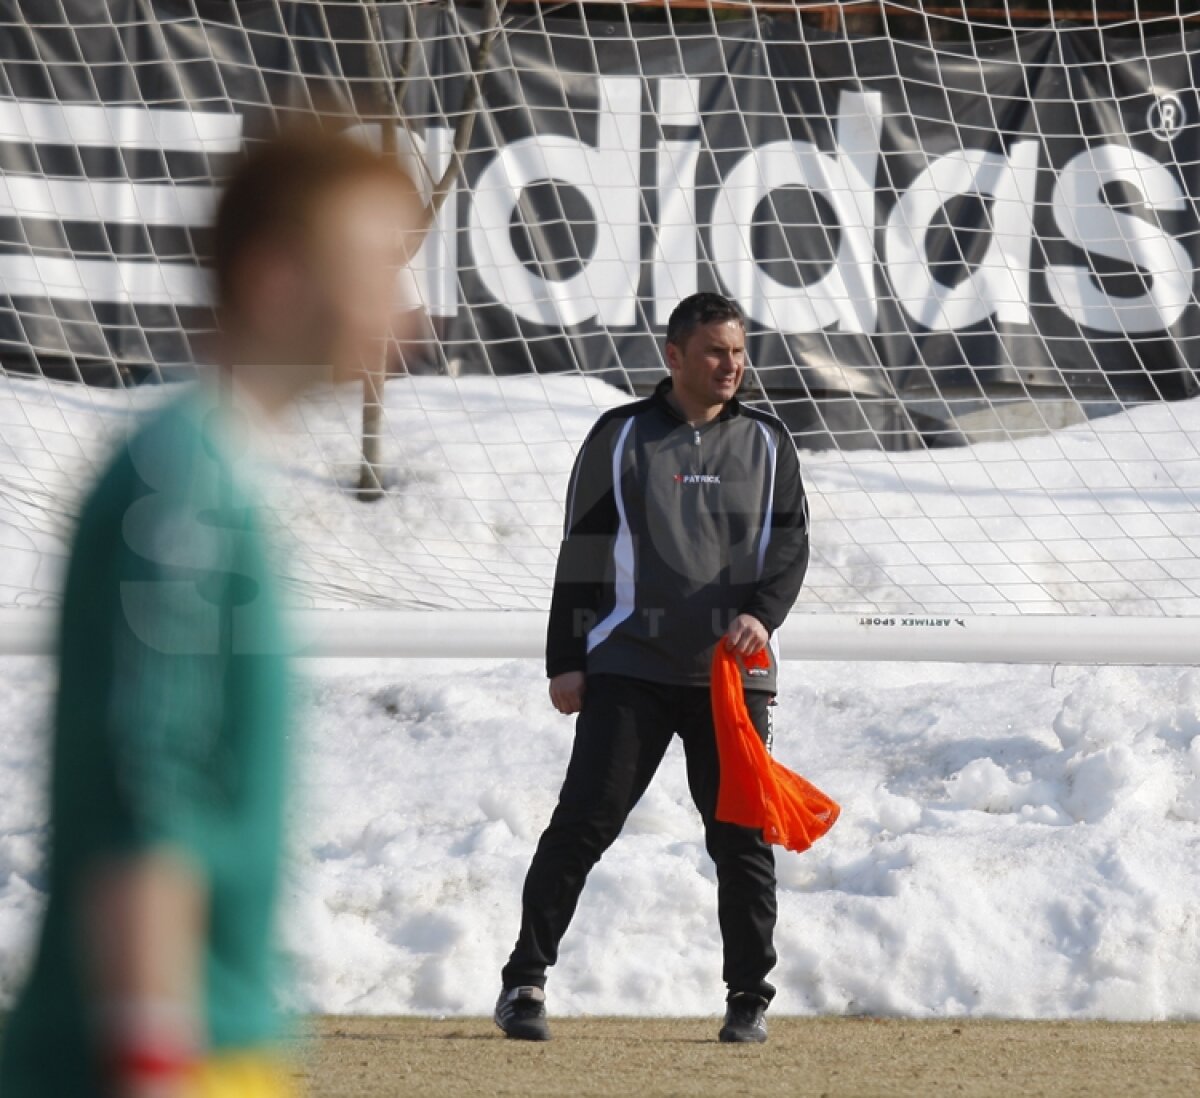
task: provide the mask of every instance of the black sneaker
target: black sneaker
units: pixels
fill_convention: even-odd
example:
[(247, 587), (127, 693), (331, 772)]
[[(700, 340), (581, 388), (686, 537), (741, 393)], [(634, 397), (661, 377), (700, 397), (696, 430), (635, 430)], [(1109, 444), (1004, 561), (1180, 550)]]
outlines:
[(767, 1000), (754, 993), (743, 992), (731, 995), (728, 1000), (724, 1023), (719, 1032), (719, 1040), (724, 1043), (761, 1043), (767, 1041), (767, 1030), (765, 1014), (768, 1004)]
[(544, 990), (535, 986), (503, 988), (495, 1007), (494, 1021), (509, 1039), (535, 1041), (549, 1040), (551, 1036), (548, 1024)]

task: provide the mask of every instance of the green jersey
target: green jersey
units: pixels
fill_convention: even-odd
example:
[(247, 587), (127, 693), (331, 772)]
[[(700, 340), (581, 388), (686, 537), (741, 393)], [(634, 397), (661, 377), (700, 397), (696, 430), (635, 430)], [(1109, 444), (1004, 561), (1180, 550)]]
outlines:
[(179, 851), (198, 869), (209, 891), (204, 993), (209, 1041), (214, 1050), (258, 1047), (275, 1037), (271, 937), (281, 840), (286, 730), (286, 670), (278, 600), (232, 420), (215, 393), (203, 387), (159, 412), (123, 447), (86, 503), (74, 542), (63, 604), (52, 770), (49, 900), (34, 968), (1, 1037), (0, 1092), (5, 1098), (91, 1095), (101, 1090), (82, 971), (83, 883), (92, 868), (114, 858), (165, 848)]

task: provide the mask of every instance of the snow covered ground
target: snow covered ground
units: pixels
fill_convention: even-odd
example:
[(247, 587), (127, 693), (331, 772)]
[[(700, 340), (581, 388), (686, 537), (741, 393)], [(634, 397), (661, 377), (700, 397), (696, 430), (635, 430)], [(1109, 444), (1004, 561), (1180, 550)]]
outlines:
[[(1144, 614), (1200, 615), (1200, 400), (1144, 407), (1043, 435), (953, 449), (898, 454), (864, 451), (802, 455), (813, 520), (813, 558), (799, 610), (852, 612)], [(353, 388), (308, 401), (279, 434), (267, 471), (266, 498), (288, 543), (287, 572), (303, 602), (312, 605), (539, 609), (547, 604), (569, 471), (580, 442), (600, 411), (629, 397), (596, 379), (562, 374), (501, 378), (394, 378), (385, 389), (385, 499), (365, 507), (349, 489), (357, 482), (361, 402)], [(164, 398), (162, 388), (118, 392), (0, 377), (0, 606), (50, 603), (58, 587), (67, 533), (80, 493), (138, 413)]]
[[(776, 734), (777, 756), (841, 800), (845, 815), (807, 855), (780, 854), (779, 1011), (1133, 1018), (1200, 1017), (1200, 670), (800, 664), (787, 666)], [(310, 663), (300, 690), (304, 722), (282, 938), (293, 967), (292, 1005), (322, 1011), (477, 1013), (491, 1008), (499, 967), (515, 937), (521, 879), (566, 767), (572, 725), (551, 711), (534, 662)], [(929, 454), (805, 455), (817, 555), (802, 608), (1200, 613), (1200, 403), (1146, 408), (1044, 437)], [(570, 458), (599, 409), (625, 398), (596, 382), (560, 377), (394, 381), (388, 391), (389, 498), (371, 508), (353, 501), (355, 400), (346, 393), (312, 404), (281, 441), (268, 493), (292, 546), (288, 572), (318, 605), (544, 606)], [(722, 1002), (714, 883), (675, 751), (618, 843), (593, 874), (549, 990), (557, 1012), (715, 1013)], [(73, 510), (89, 472), (155, 393), (115, 394), (0, 379), (0, 605), (52, 602)], [(44, 733), (54, 682), (45, 660), (0, 660), (0, 1009), (11, 997), (27, 957), (42, 894)]]
[[(602, 409), (629, 398), (598, 380), (557, 376), (499, 379), (482, 377), (395, 379), (387, 386), (384, 431), (386, 497), (370, 506), (358, 502), (352, 489), (358, 483), (362, 409), (359, 390), (352, 386), (311, 398), (264, 443), (261, 487), (285, 547), (284, 568), (300, 603), (313, 605), (490, 608), (529, 608), (546, 605), (561, 528), (564, 489), (577, 447)], [(178, 386), (115, 391), (0, 376), (0, 606), (52, 604), (59, 588), (72, 518), (88, 484), (142, 413), (179, 394)]]
[[(1108, 668), (788, 665), (777, 724), (776, 755), (840, 799), (845, 814), (830, 834), (804, 855), (780, 853), (779, 1012), (1150, 1019), (1200, 1014), (1200, 670)], [(521, 881), (538, 835), (552, 807), (569, 751), (572, 723), (549, 710), (540, 669), (530, 661), (313, 664), (300, 688), (305, 724), (295, 802), (294, 854), (285, 891), (282, 938), (294, 972), (289, 1002), (308, 1011), (478, 1013), (491, 1009), (499, 967), (515, 937)], [(714, 880), (674, 748), (624, 834), (593, 873), (549, 988), (553, 1010), (567, 1013), (707, 1014), (719, 1010), (722, 997)], [(45, 661), (25, 657), (0, 662), (0, 1003), (8, 1001), (24, 965), (43, 893), (42, 731), (52, 686)]]

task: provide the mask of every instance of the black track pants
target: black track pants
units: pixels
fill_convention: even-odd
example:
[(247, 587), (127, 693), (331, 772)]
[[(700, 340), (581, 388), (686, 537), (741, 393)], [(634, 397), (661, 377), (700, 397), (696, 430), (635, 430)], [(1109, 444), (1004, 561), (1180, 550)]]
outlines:
[[(615, 675), (589, 675), (583, 708), (577, 722), (573, 752), (557, 806), (537, 848), (524, 884), (522, 921), (518, 941), (502, 975), (504, 986), (545, 985), (546, 968), (554, 963), (589, 872), (620, 832), (628, 815), (646, 789), (676, 731), (684, 743), (690, 792), (704, 822), (707, 849), (715, 864), (718, 878), (718, 914), (724, 948), (724, 978), (731, 992), (752, 991), (770, 999), (776, 990), (764, 979), (777, 960), (772, 941), (777, 909), (773, 852), (758, 831), (715, 821), (719, 768), (709, 689), (672, 686)], [(747, 691), (747, 708), (761, 736), (766, 739), (769, 694)]]

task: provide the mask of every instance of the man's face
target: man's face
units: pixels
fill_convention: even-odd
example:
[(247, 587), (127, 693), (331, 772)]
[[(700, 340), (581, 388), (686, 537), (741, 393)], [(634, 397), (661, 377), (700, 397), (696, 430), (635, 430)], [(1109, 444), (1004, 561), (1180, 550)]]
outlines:
[(403, 315), (398, 314), (397, 279), (416, 230), (417, 209), (408, 195), (385, 181), (369, 180), (347, 186), (326, 200), (306, 258), (311, 284), (307, 296), (310, 313), (299, 325), (309, 331), (312, 350), (332, 368), (332, 381), (339, 382), (359, 376), (364, 368), (381, 362), (388, 339), (408, 337)]
[(235, 368), (257, 375), (281, 392), (298, 393), (323, 382), (342, 382), (361, 377), (365, 368), (381, 366), (388, 340), (407, 338), (415, 313), (401, 314), (397, 300), (397, 278), (413, 248), (413, 234), (419, 229), (420, 211), (410, 192), (388, 180), (367, 179), (347, 184), (327, 195), (305, 225), (251, 250), (242, 262), (239, 297), (233, 305), (235, 326), (243, 342), (235, 353), (247, 356)]
[(745, 367), (745, 330), (739, 321), (731, 319), (699, 326), (691, 333), (683, 347), (667, 344), (667, 359), (676, 392), (684, 399), (698, 406), (709, 407), (724, 404), (734, 396), (742, 380)]

